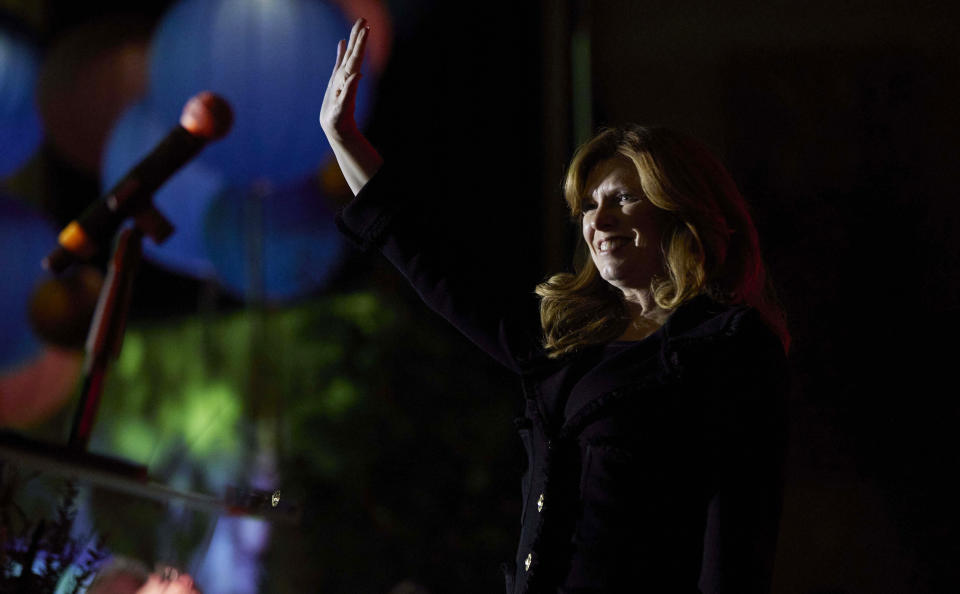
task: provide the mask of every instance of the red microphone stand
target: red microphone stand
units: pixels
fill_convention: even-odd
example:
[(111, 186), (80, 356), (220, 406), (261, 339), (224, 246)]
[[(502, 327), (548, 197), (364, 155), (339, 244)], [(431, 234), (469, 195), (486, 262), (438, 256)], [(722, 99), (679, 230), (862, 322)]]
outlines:
[(143, 232), (136, 226), (123, 228), (118, 234), (105, 281), (95, 311), (85, 346), (84, 376), (79, 401), (71, 428), (68, 447), (76, 451), (83, 451), (87, 448), (98, 409), (109, 361), (118, 358), (121, 349), (131, 297), (134, 276), (142, 257), (142, 244)]

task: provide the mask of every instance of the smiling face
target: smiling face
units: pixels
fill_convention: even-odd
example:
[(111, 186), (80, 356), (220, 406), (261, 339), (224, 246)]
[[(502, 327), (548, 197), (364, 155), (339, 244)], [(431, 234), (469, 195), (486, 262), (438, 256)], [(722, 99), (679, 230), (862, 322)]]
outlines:
[(649, 290), (654, 275), (662, 275), (664, 269), (661, 247), (663, 213), (645, 197), (637, 170), (633, 163), (624, 157), (619, 156), (597, 164), (588, 176), (582, 203), (582, 231), (593, 261), (602, 278), (625, 293)]

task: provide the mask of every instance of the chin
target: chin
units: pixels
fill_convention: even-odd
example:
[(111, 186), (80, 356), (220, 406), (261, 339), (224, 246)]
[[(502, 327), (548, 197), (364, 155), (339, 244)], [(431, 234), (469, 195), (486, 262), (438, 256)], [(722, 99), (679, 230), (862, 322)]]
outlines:
[(652, 277), (645, 277), (641, 278), (628, 275), (618, 274), (606, 274), (600, 271), (600, 276), (606, 283), (619, 290), (624, 292), (629, 291), (646, 290), (650, 288), (652, 281)]

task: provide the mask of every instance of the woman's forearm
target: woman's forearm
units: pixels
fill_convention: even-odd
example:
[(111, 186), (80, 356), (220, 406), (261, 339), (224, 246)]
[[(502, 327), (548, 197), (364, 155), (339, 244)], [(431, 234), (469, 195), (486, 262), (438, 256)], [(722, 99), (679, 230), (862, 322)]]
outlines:
[(356, 195), (382, 166), (383, 160), (378, 152), (360, 132), (357, 132), (340, 137), (332, 138), (333, 134), (327, 136), (341, 170), (352, 192)]

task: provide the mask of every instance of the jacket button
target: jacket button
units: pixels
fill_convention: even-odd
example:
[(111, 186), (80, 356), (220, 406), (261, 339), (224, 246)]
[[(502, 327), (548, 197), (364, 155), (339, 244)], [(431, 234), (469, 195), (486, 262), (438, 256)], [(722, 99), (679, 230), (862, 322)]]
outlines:
[(540, 512), (542, 511), (544, 502), (544, 495), (541, 493), (539, 496), (537, 503), (537, 511)]
[(529, 571), (530, 568), (532, 563), (532, 553), (528, 553), (528, 554), (524, 562), (524, 565), (525, 571)]

